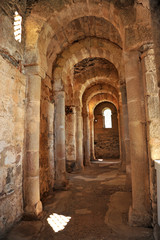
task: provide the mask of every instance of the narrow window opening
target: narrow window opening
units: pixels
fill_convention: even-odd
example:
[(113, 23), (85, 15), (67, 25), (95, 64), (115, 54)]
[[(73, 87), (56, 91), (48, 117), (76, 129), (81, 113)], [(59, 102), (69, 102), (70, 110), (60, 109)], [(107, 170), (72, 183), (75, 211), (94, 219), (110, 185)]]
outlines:
[(17, 11), (15, 11), (14, 22), (14, 36), (16, 41), (21, 42), (22, 27), (22, 18)]
[(112, 111), (108, 108), (103, 111), (104, 121), (104, 128), (112, 128)]

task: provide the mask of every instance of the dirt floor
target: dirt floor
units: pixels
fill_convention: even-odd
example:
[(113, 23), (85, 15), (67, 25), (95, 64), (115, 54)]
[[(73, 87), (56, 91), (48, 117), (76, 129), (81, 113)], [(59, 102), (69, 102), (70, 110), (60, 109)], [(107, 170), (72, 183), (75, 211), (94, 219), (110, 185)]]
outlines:
[(131, 203), (131, 193), (126, 180), (126, 175), (118, 170), (120, 165), (118, 161), (99, 162), (97, 161), (80, 173), (72, 173), (68, 174), (69, 182), (69, 189), (66, 191), (55, 191), (43, 201), (44, 212), (40, 219), (36, 221), (22, 221), (13, 228), (4, 239), (9, 240), (153, 240), (153, 230), (145, 228), (135, 228), (131, 227), (127, 224), (128, 210)]

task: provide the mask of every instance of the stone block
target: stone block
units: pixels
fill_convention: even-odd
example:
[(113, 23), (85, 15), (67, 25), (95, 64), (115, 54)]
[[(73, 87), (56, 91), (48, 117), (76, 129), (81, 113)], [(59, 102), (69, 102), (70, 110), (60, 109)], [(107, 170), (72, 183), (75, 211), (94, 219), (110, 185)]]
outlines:
[(159, 98), (158, 94), (154, 96), (151, 96), (149, 97), (147, 102), (148, 106), (148, 114), (149, 120), (156, 119), (158, 119), (160, 115), (159, 104)]
[(156, 72), (152, 71), (154, 72), (148, 72), (145, 74), (146, 80), (146, 88), (147, 94), (149, 94), (158, 93), (157, 82), (157, 77)]

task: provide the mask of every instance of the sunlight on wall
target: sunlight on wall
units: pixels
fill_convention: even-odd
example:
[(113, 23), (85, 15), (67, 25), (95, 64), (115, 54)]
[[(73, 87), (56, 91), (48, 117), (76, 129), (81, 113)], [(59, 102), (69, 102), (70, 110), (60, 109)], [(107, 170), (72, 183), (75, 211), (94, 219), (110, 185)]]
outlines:
[(17, 11), (15, 11), (14, 22), (14, 32), (15, 40), (19, 42), (21, 42), (21, 38), (22, 28), (21, 24), (22, 22), (22, 18)]
[(63, 230), (66, 226), (70, 220), (71, 218), (72, 217), (67, 217), (63, 215), (59, 215), (55, 213), (54, 213), (48, 217), (47, 220), (49, 224), (52, 228), (55, 231), (53, 232), (58, 232)]

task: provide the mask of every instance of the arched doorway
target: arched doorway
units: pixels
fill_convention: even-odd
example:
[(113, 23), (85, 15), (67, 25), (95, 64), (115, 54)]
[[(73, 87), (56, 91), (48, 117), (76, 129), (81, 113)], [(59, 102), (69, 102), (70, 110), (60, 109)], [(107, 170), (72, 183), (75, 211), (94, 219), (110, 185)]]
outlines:
[(97, 159), (98, 159), (119, 158), (120, 154), (119, 151), (119, 138), (118, 125), (117, 110), (115, 106), (112, 103), (108, 102), (103, 102), (99, 104), (95, 107), (94, 114), (94, 148), (96, 160)]

